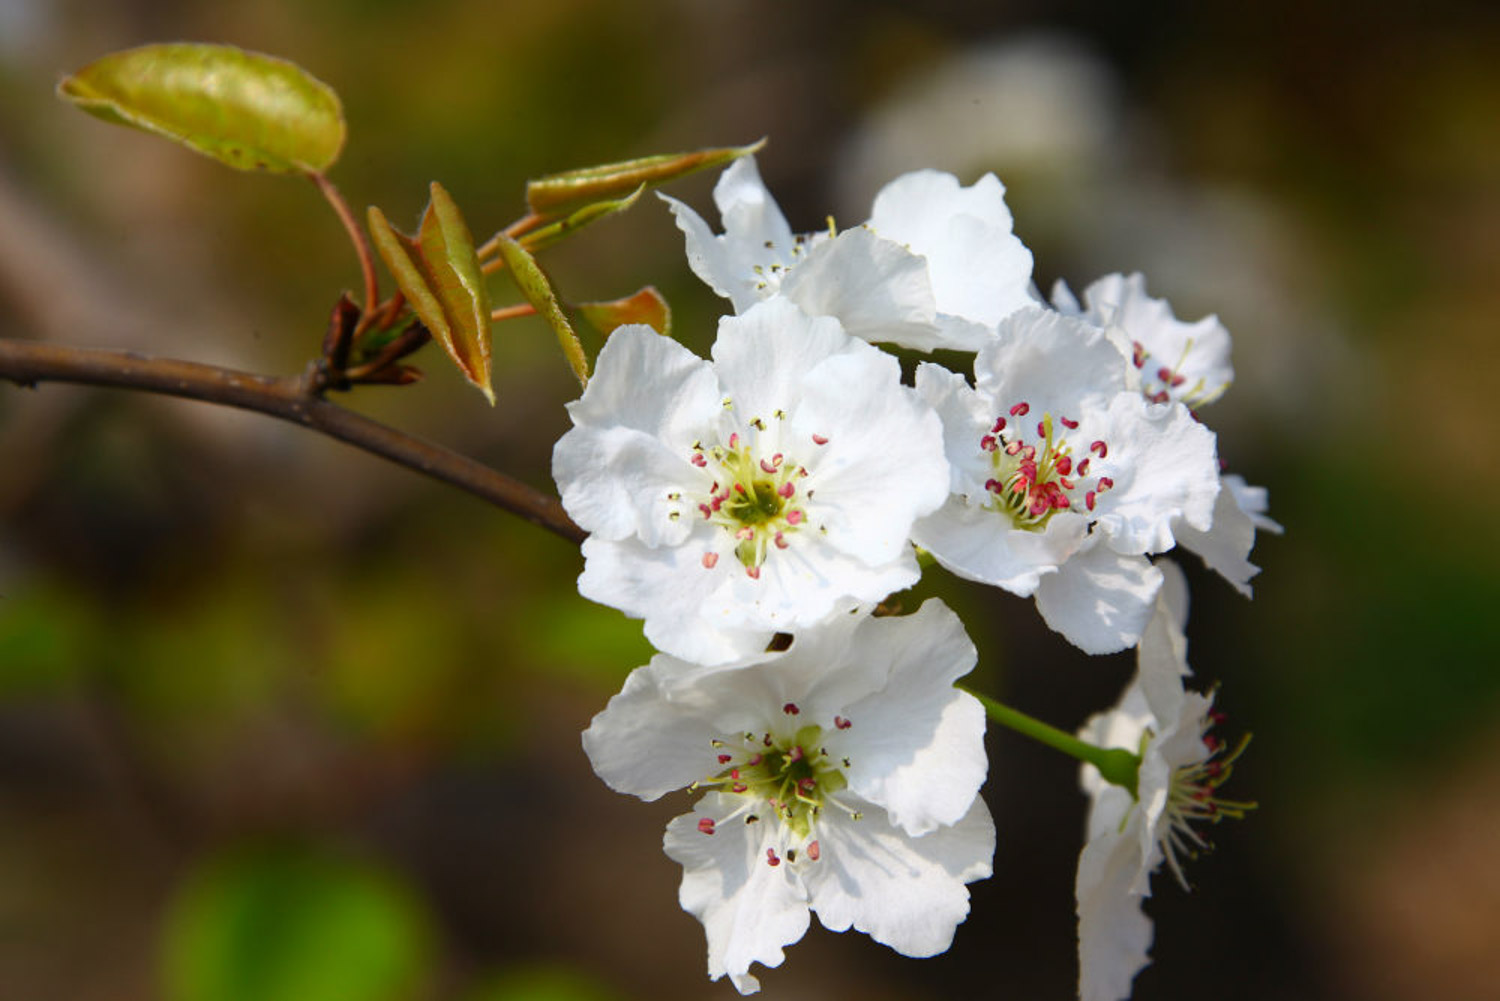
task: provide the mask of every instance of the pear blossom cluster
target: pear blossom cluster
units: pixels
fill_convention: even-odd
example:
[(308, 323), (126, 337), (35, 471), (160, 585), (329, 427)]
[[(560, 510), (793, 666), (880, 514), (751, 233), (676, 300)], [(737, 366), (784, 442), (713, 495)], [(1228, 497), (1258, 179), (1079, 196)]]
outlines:
[[(665, 198), (684, 236), (689, 268), (730, 305), (706, 359), (644, 325), (620, 326), (609, 337), (553, 457), (563, 507), (587, 533), (579, 593), (640, 620), (658, 654), (634, 672), (582, 736), (595, 771), (612, 789), (651, 800), (686, 789), (695, 799), (666, 829), (664, 851), (684, 869), (678, 899), (705, 927), (709, 974), (748, 994), (760, 988), (752, 967), (778, 967), (815, 916), (830, 931), (857, 930), (909, 957), (946, 951), (969, 910), (969, 884), (991, 874), (996, 829), (980, 789), (987, 771), (984, 704), (956, 684), (979, 658), (957, 615), (936, 598), (903, 615), (888, 598), (916, 584), (925, 565), (1032, 600), (1046, 625), (1090, 655), (1136, 649), (1139, 673), (1116, 707), (1084, 725), (1083, 786), (1092, 803), (1077, 879), (1081, 996), (1089, 1001), (1124, 999), (1148, 956), (1152, 925), (1141, 909), (1152, 871), (1164, 862), (1184, 885), (1183, 863), (1206, 844), (1201, 827), (1250, 808), (1217, 794), (1234, 758), (1213, 734), (1213, 697), (1186, 691), (1186, 582), (1164, 554), (1183, 547), (1248, 596), (1256, 531), (1275, 531), (1264, 491), (1223, 470), (1217, 438), (1200, 413), (1231, 386), (1230, 337), (1216, 317), (1181, 322), (1139, 275), (1106, 275), (1075, 294), (1060, 281), (1047, 302), (1032, 283), (1032, 262), (993, 174), (967, 186), (937, 170), (914, 171), (885, 186), (862, 225), (794, 233), (747, 155), (726, 168), (714, 191), (722, 233), (682, 202)], [(960, 371), (924, 359), (906, 377), (889, 347), (962, 352), (973, 361)], [(1096, 751), (1131, 763), (1123, 777), (1088, 764)]]

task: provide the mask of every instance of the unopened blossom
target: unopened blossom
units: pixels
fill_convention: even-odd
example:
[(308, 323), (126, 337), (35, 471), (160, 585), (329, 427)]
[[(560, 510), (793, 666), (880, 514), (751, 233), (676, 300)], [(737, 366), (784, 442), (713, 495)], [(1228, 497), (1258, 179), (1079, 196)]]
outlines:
[(1231, 335), (1214, 314), (1193, 322), (1178, 320), (1168, 301), (1147, 295), (1144, 276), (1138, 272), (1127, 276), (1116, 273), (1099, 278), (1084, 289), (1082, 306), (1062, 279), (1054, 285), (1052, 300), (1058, 311), (1079, 316), (1121, 338), (1127, 349), (1134, 382), (1152, 402), (1180, 402), (1195, 410), (1219, 398), (1234, 380), (1230, 359)]
[(669, 822), (664, 851), (684, 867), (679, 902), (705, 925), (710, 977), (728, 975), (742, 994), (759, 989), (751, 964), (776, 967), (809, 926), (809, 910), (831, 931), (858, 930), (908, 956), (929, 956), (946, 950), (969, 909), (967, 883), (990, 875), (995, 829), (978, 791), (986, 772), (983, 708), (952, 684), (975, 664), (975, 651), (955, 614), (935, 599), (910, 616), (881, 618), (845, 613), (796, 634), (790, 648), (719, 669), (707, 669), (661, 653), (636, 671), (583, 735), (583, 745), (597, 773), (611, 788), (650, 800), (682, 788), (703, 792), (691, 811)]
[(1150, 615), (1161, 578), (1147, 557), (1174, 547), (1174, 524), (1208, 530), (1219, 486), (1215, 439), (1181, 404), (1153, 404), (1129, 387), (1119, 347), (1101, 328), (1051, 310), (1028, 308), (1010, 315), (975, 359), (975, 385), (939, 366), (924, 363), (917, 369), (916, 389), (941, 415), (951, 472), (950, 497), (940, 510), (918, 522), (912, 538), (952, 572), (1034, 598), (1047, 624), (1088, 653), (1107, 653), (1135, 645)]
[(1108, 783), (1092, 765), (1082, 766), (1081, 785), (1091, 798), (1086, 843), (1080, 856), (1076, 887), (1079, 914), (1080, 1001), (1119, 1001), (1130, 996), (1132, 978), (1148, 963), (1153, 927), (1141, 906), (1150, 893), (1150, 875), (1165, 861), (1185, 890), (1184, 860), (1207, 846), (1199, 826), (1241, 816), (1254, 805), (1225, 799), (1218, 794), (1245, 742), (1231, 750), (1209, 731), (1224, 718), (1212, 708), (1212, 697), (1183, 689), (1183, 677), (1188, 671), (1183, 627), (1186, 615), (1186, 585), (1172, 567), (1150, 623), (1138, 648), (1138, 675), (1115, 708), (1089, 719), (1078, 736), (1099, 746), (1129, 750), (1140, 758), (1135, 791)]
[(554, 448), (554, 470), (565, 509), (591, 535), (582, 546), (586, 562), (578, 587), (584, 596), (643, 619), (647, 637), (661, 650), (703, 665), (723, 663), (762, 649), (776, 632), (796, 632), (843, 607), (876, 602), (916, 581), (919, 572), (909, 538), (912, 522), (942, 504), (948, 478), (938, 416), (901, 383), (896, 359), (845, 333), (833, 317), (810, 318), (781, 296), (722, 320), (710, 362), (645, 326), (624, 326), (610, 335), (584, 395), (568, 407), (574, 426)]
[(1013, 222), (1001, 183), (991, 173), (965, 188), (951, 175), (928, 169), (900, 176), (877, 195), (868, 222), (848, 230), (795, 235), (759, 176), (754, 157), (742, 157), (725, 170), (713, 192), (725, 231), (717, 236), (693, 209), (664, 195), (685, 235), (690, 266), (714, 291), (730, 299), (738, 313), (770, 295), (786, 295), (811, 315), (835, 315), (853, 336), (927, 351), (937, 347), (977, 350), (1004, 316), (1030, 302), (1031, 254), (1012, 232)]

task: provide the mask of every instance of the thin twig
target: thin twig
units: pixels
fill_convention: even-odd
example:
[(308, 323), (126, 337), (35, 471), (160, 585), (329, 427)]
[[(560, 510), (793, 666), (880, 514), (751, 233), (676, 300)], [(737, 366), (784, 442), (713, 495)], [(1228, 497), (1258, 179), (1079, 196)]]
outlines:
[(372, 252), (362, 230), (336, 186), (321, 173), (313, 172), (307, 175), (312, 179), (333, 209), (348, 233), (360, 262), (365, 292), (365, 303), (356, 333), (362, 332), (374, 319), (379, 298), (378, 284)]
[(490, 317), (492, 323), (496, 323), (511, 319), (536, 315), (536, 308), (529, 303), (522, 303), (509, 306), (493, 309)]
[(586, 534), (570, 519), (555, 498), (447, 448), (404, 433), (322, 398), (315, 368), (304, 377), (272, 377), (179, 360), (150, 358), (136, 353), (72, 347), (0, 338), (0, 378), (27, 388), (45, 380), (124, 388), (208, 402), (261, 413), (307, 427), (459, 488), (577, 544)]
[(498, 253), (502, 233), (512, 239), (516, 239), (537, 226), (545, 220), (544, 216), (531, 213), (513, 222), (503, 230), (493, 236), (476, 250), (477, 257), (482, 261)]

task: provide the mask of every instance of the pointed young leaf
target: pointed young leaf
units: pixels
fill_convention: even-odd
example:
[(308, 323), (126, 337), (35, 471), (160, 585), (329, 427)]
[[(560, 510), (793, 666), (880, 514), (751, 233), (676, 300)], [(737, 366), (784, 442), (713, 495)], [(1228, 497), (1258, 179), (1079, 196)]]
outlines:
[(346, 136), (340, 101), (332, 89), (294, 64), (278, 58), (223, 45), (172, 43), (150, 45), (108, 54), (61, 81), (58, 95), (101, 119), (155, 133), (239, 169), (287, 173), (323, 173), (338, 159)]
[(588, 361), (581, 344), (562, 309), (547, 277), (531, 254), (516, 241), (501, 232), (497, 237), (500, 254), (524, 297), (549, 324), (556, 334), (565, 357), (581, 385), (586, 385), (588, 378)]
[[(472, 303), (466, 303), (467, 295), (454, 267), (449, 262), (444, 268), (445, 278), (435, 275), (421, 244), (395, 230), (378, 207), (371, 206), (368, 211), (368, 226), (376, 250), (389, 269), (399, 288), (426, 329), (444, 348), (463, 374), (494, 403), (490, 381), (488, 329), (489, 319), (487, 295), (480, 303), (484, 311), (482, 325), (475, 322)], [(469, 317), (460, 324), (452, 317), (445, 299), (454, 300)], [(483, 330), (483, 337), (465, 337), (459, 330)], [(435, 213), (430, 203), (424, 215), (423, 229), (429, 228), (428, 219)], [(433, 222), (430, 227), (441, 231), (441, 223)], [(442, 243), (440, 234), (432, 240), (436, 244)], [(464, 353), (460, 355), (459, 344), (464, 344)], [(445, 290), (443, 281), (450, 283)]]
[(628, 324), (647, 324), (662, 335), (671, 336), (671, 318), (670, 307), (664, 297), (652, 286), (647, 286), (628, 297), (610, 301), (577, 304), (576, 308), (583, 320), (606, 337), (617, 327)]
[(433, 332), (463, 374), (494, 403), (491, 380), (490, 329), (490, 304), (487, 285), (477, 256), (471, 234), (451, 196), (436, 182), (432, 182), (430, 200), (421, 222), (418, 241), (430, 286), (442, 305), (448, 324), (445, 333)]
[(394, 229), (380, 209), (372, 204), (367, 211), (367, 223), (375, 249), (390, 271), (398, 287), (428, 331), (441, 342), (446, 338), (451, 338), (447, 318), (437, 297), (429, 285), (419, 249), (412, 240)]
[(655, 187), (695, 172), (726, 164), (742, 156), (756, 152), (765, 144), (763, 139), (751, 145), (708, 149), (687, 153), (659, 155), (553, 174), (530, 181), (527, 186), (527, 203), (533, 214), (550, 218), (564, 216), (590, 203), (623, 197), (640, 186)]
[(642, 184), (624, 198), (593, 202), (578, 209), (565, 218), (539, 229), (530, 232), (519, 238), (519, 242), (530, 252), (534, 253), (558, 242), (587, 225), (631, 207), (646, 189), (646, 185)]

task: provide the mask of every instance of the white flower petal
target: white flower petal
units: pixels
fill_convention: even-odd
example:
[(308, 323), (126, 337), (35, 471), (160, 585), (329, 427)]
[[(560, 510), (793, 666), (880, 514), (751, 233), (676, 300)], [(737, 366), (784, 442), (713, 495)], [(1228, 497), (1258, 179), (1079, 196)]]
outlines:
[(753, 157), (745, 156), (735, 161), (722, 173), (713, 193), (725, 227), (725, 234), (716, 237), (699, 214), (679, 201), (661, 194), (670, 207), (680, 230), (684, 233), (689, 264), (695, 274), (719, 294), (730, 298), (737, 312), (743, 312), (764, 296), (767, 276), (774, 268), (784, 268), (792, 261), (795, 239), (782, 213), (761, 180)]
[(1182, 519), (1173, 520), (1172, 533), (1177, 543), (1186, 549), (1199, 555), (1207, 567), (1218, 573), (1228, 581), (1245, 597), (1253, 596), (1249, 581), (1260, 569), (1246, 559), (1254, 544), (1255, 528), (1250, 516), (1239, 506), (1232, 490), (1222, 488), (1215, 501), (1211, 527), (1205, 531), (1195, 528)]
[(637, 535), (648, 546), (679, 544), (687, 532), (683, 504), (671, 501), (669, 495), (680, 489), (684, 482), (702, 478), (684, 457), (673, 454), (661, 440), (634, 429), (619, 426), (600, 429), (585, 426), (572, 428), (554, 447), (553, 469), (565, 510), (581, 527), (601, 538), (615, 540)]
[(669, 206), (679, 230), (684, 234), (686, 254), (690, 269), (718, 295), (732, 300), (749, 295), (749, 302), (757, 301), (759, 296), (754, 293), (753, 284), (731, 264), (729, 252), (705, 221), (694, 209), (674, 197), (658, 192), (658, 197)]
[(1109, 452), (1117, 462), (1109, 467), (1115, 486), (1099, 500), (1098, 528), (1117, 552), (1135, 554), (1163, 552), (1174, 546), (1172, 524), (1177, 519), (1203, 531), (1211, 525), (1215, 502), (1220, 488), (1215, 436), (1179, 404), (1151, 405), (1137, 394), (1120, 393), (1108, 402)]
[(945, 568), (964, 578), (994, 585), (1023, 597), (1034, 594), (1046, 575), (1053, 573), (1081, 547), (1088, 529), (1087, 518), (1066, 512), (1052, 516), (1042, 532), (1014, 529), (1008, 517), (953, 495), (940, 511), (918, 521), (911, 532), (914, 543), (930, 552)]
[(970, 910), (966, 883), (990, 876), (995, 837), (993, 822), (983, 800), (976, 798), (968, 812), (955, 824), (915, 838), (892, 826), (879, 808), (871, 805), (859, 821), (840, 816), (820, 826), (821, 860), (804, 870), (813, 908), (824, 926), (836, 932), (853, 927), (905, 955), (925, 958), (949, 948), (956, 928)]
[(752, 155), (737, 159), (726, 168), (716, 183), (713, 196), (725, 227), (726, 236), (736, 243), (776, 254), (778, 260), (790, 255), (795, 237), (784, 216), (759, 175), (757, 163)]
[[(899, 557), (906, 548), (912, 521), (937, 509), (948, 496), (949, 470), (942, 446), (942, 426), (936, 414), (915, 393), (899, 384), (899, 368), (894, 358), (874, 348), (829, 358), (808, 372), (807, 387), (790, 423), (793, 430), (810, 434), (823, 427), (831, 447), (817, 447), (806, 464), (810, 472), (805, 493), (816, 505), (814, 518), (829, 544), (870, 564), (882, 564)], [(884, 386), (885, 392), (856, 391), (861, 387)]]
[[(1137, 873), (1143, 868), (1138, 834), (1141, 823), (1139, 812), (1132, 812), (1123, 830), (1119, 823), (1091, 836), (1080, 855), (1076, 886), (1079, 931), (1080, 1001), (1122, 1001), (1130, 996), (1133, 977), (1149, 962), (1148, 952), (1154, 935), (1151, 922), (1142, 911), (1142, 897), (1131, 889)], [(1126, 796), (1125, 790), (1109, 787)]]
[[(991, 330), (1003, 317), (1031, 302), (1029, 291), (1032, 269), (1032, 253), (1012, 234), (1013, 220), (1004, 200), (1004, 186), (990, 173), (968, 188), (961, 187), (954, 176), (929, 169), (903, 175), (884, 187), (875, 199), (869, 225), (877, 234), (926, 257), (937, 310)], [(978, 343), (948, 346), (974, 349)]]
[(1042, 579), (1036, 591), (1036, 604), (1048, 626), (1091, 655), (1110, 653), (1135, 645), (1149, 620), (1163, 575), (1145, 557), (1117, 554), (1106, 546), (1097, 544), (1071, 557), (1057, 572)]
[(649, 548), (637, 539), (609, 540), (591, 535), (582, 545), (585, 567), (577, 582), (581, 596), (616, 607), (632, 617), (645, 618), (644, 633), (656, 648), (688, 661), (710, 665), (739, 660), (764, 650), (776, 630), (774, 626), (746, 626), (741, 617), (729, 622), (721, 611), (717, 621), (700, 614), (706, 598), (725, 586), (727, 578), (702, 566), (701, 551), (690, 542), (672, 548)]
[[(722, 394), (711, 366), (680, 344), (645, 325), (634, 324), (617, 327), (600, 351), (591, 381), (580, 398), (566, 406), (576, 425), (600, 427), (626, 426), (663, 439), (670, 445), (687, 445), (713, 423), (704, 414), (712, 414)], [(654, 392), (642, 393), (641, 386), (651, 386)]]
[(636, 795), (649, 801), (714, 774), (718, 770), (704, 715), (690, 707), (674, 705), (661, 688), (656, 672), (647, 666), (633, 670), (622, 689), (594, 719), (582, 736), (583, 747), (596, 773), (615, 791)]
[(1031, 419), (1039, 419), (1045, 414), (1076, 419), (1087, 409), (1107, 406), (1111, 398), (1126, 390), (1125, 359), (1118, 346), (1105, 335), (1104, 331), (1078, 319), (1032, 306), (1011, 313), (999, 326), (996, 338), (980, 350), (975, 360), (976, 389), (991, 402), (995, 416), (1003, 416), (1015, 403), (1028, 403)]
[(780, 290), (811, 316), (835, 316), (849, 334), (870, 342), (892, 343), (918, 350), (944, 346), (939, 337), (927, 260), (861, 226), (817, 245), (785, 278)]
[(944, 449), (950, 464), (950, 491), (955, 494), (979, 497), (992, 468), (988, 455), (978, 447), (981, 437), (989, 431), (996, 416), (990, 412), (992, 404), (972, 389), (963, 376), (933, 363), (922, 362), (915, 371), (915, 390), (936, 412), (943, 427)]
[(1079, 316), (1083, 315), (1083, 308), (1069, 286), (1064, 279), (1058, 278), (1054, 283), (1050, 297), (1053, 308), (1066, 315)]
[(844, 712), (846, 727), (824, 736), (830, 754), (850, 761), (845, 773), (851, 791), (888, 811), (891, 821), (916, 837), (957, 821), (968, 811), (988, 770), (983, 743), (985, 712), (976, 698), (953, 687), (953, 682), (973, 669), (978, 655), (955, 614), (939, 601), (929, 601), (911, 616), (870, 619), (851, 641), (850, 657), (866, 670), (887, 672), (881, 690), (848, 705)]
[(1187, 613), (1187, 585), (1181, 571), (1171, 560), (1161, 560), (1156, 565), (1163, 575), (1163, 585), (1156, 598), (1152, 616), (1142, 633), (1137, 650), (1137, 676), (1134, 684), (1141, 692), (1150, 716), (1155, 720), (1176, 720), (1180, 716), (1184, 697), (1183, 677), (1191, 673), (1187, 660), (1187, 642), (1184, 630)]
[[(1234, 380), (1230, 357), (1230, 335), (1215, 315), (1193, 322), (1179, 321), (1165, 299), (1151, 298), (1146, 292), (1144, 276), (1138, 273), (1127, 276), (1112, 273), (1093, 282), (1083, 291), (1088, 307), (1085, 317), (1097, 325), (1119, 330), (1133, 345), (1139, 345), (1143, 355), (1141, 376), (1148, 394), (1164, 392), (1171, 398), (1198, 407), (1219, 398)], [(1164, 382), (1159, 371), (1165, 367), (1171, 378)]]
[(663, 841), (666, 854), (685, 868), (679, 892), (680, 905), (704, 924), (708, 945), (708, 972), (715, 981), (727, 973), (741, 994), (757, 992), (760, 982), (748, 972), (753, 962), (776, 968), (784, 959), (783, 947), (801, 939), (809, 924), (806, 890), (792, 865), (769, 866), (764, 855), (774, 829), (768, 822), (746, 824), (742, 818), (720, 824), (712, 835), (705, 835), (698, 826), (702, 819), (722, 820), (736, 809), (731, 797), (713, 792), (701, 799), (693, 813), (679, 816), (669, 824)]
[(726, 395), (733, 401), (734, 410), (745, 422), (757, 417), (769, 425), (777, 411), (784, 411), (799, 400), (809, 380), (811, 370), (834, 355), (861, 349), (879, 354), (877, 350), (849, 336), (834, 317), (809, 317), (788, 298), (777, 296), (756, 304), (741, 315), (722, 317), (712, 352), (713, 362)]
[(1257, 529), (1283, 535), (1284, 529), (1280, 524), (1266, 516), (1269, 506), (1267, 489), (1263, 487), (1249, 485), (1239, 474), (1226, 474), (1221, 477), (1223, 487), (1233, 493), (1240, 508), (1250, 516)]

